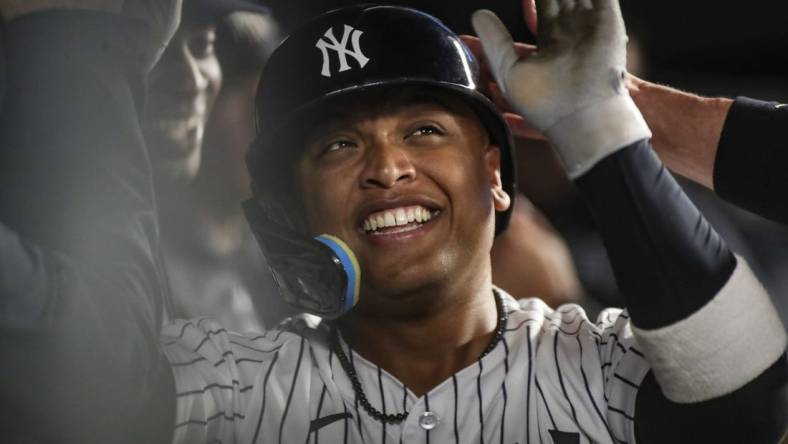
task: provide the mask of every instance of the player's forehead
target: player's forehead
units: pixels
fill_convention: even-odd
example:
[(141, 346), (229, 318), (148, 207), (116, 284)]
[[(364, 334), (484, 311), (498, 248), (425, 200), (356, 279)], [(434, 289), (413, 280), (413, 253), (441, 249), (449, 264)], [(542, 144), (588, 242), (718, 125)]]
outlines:
[(352, 126), (362, 121), (377, 117), (412, 118), (427, 114), (442, 114), (467, 118), (476, 119), (476, 115), (468, 105), (455, 94), (436, 88), (417, 86), (392, 86), (347, 95), (326, 101), (305, 119), (305, 128), (309, 128), (308, 134), (324, 131), (335, 127)]

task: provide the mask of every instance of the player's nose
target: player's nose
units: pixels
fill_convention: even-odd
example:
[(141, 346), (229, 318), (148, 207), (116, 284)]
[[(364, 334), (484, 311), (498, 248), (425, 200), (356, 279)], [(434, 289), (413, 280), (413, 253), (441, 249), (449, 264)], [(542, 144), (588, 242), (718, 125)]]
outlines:
[(416, 169), (406, 149), (394, 143), (378, 140), (366, 150), (364, 161), (364, 169), (361, 176), (361, 188), (389, 188), (414, 180), (416, 176)]

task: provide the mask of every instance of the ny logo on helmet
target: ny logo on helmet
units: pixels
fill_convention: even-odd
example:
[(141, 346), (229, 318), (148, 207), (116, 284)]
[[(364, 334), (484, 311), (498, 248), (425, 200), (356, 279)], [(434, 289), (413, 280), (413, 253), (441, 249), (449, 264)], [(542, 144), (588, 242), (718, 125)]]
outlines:
[[(321, 74), (326, 77), (331, 77), (329, 50), (330, 49), (336, 52), (339, 58), (340, 63), (338, 72), (343, 72), (350, 69), (347, 59), (348, 55), (352, 56), (359, 64), (360, 68), (363, 68), (369, 60), (361, 51), (360, 46), (360, 38), (363, 32), (345, 24), (341, 40), (337, 40), (333, 33), (333, 28), (330, 28), (324, 33), (323, 38), (319, 39), (315, 46), (321, 51), (323, 57), (323, 61)], [(352, 45), (352, 50), (348, 49), (349, 40)]]

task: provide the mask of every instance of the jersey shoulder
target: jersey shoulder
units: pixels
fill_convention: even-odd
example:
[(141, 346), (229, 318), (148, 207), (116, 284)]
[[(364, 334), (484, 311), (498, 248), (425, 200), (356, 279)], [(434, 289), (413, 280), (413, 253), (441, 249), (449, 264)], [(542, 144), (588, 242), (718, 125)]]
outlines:
[(512, 341), (519, 361), (531, 363), (533, 376), (532, 383), (538, 393), (536, 407), (541, 416), (551, 419), (548, 428), (582, 436), (593, 442), (634, 442), (634, 415), (638, 389), (649, 370), (649, 365), (639, 348), (632, 331), (628, 311), (618, 308), (602, 310), (595, 322), (589, 320), (583, 308), (575, 304), (566, 304), (553, 309), (537, 298), (510, 301), (510, 329), (526, 330), (527, 334), (518, 334)]
[(531, 323), (543, 331), (550, 331), (558, 329), (568, 332), (578, 333), (583, 332), (596, 336), (604, 336), (616, 331), (624, 333), (631, 337), (631, 329), (629, 323), (629, 315), (625, 309), (612, 307), (606, 309), (599, 313), (595, 322), (589, 319), (585, 310), (582, 306), (574, 303), (568, 303), (555, 308), (548, 306), (541, 298), (533, 298), (515, 299), (501, 290), (511, 319), (510, 325), (514, 323), (514, 328), (525, 322)]
[[(250, 433), (256, 423), (246, 419), (260, 416), (265, 392), (289, 392), (295, 387), (309, 387), (308, 381), (319, 374), (313, 357), (326, 341), (324, 331), (328, 329), (309, 317), (294, 317), (272, 329), (255, 334), (240, 334), (229, 331), (210, 318), (174, 321), (165, 327), (161, 337), (162, 349), (172, 369), (176, 393), (176, 420), (173, 442), (183, 443), (200, 442), (235, 442)], [(272, 399), (266, 411), (275, 416), (285, 407)], [(294, 381), (294, 375), (298, 375), (299, 381)]]
[(228, 330), (209, 317), (196, 318), (188, 320), (180, 319), (172, 321), (163, 328), (160, 340), (165, 353), (170, 359), (171, 365), (175, 366), (179, 364), (175, 358), (179, 356), (199, 361), (207, 361), (217, 366), (219, 362), (229, 358), (261, 362), (271, 358), (273, 353), (285, 354), (293, 344), (299, 344), (303, 339), (320, 343), (325, 342), (327, 328), (322, 325), (319, 318), (308, 315), (299, 315), (285, 320), (274, 328), (259, 332), (239, 333)]

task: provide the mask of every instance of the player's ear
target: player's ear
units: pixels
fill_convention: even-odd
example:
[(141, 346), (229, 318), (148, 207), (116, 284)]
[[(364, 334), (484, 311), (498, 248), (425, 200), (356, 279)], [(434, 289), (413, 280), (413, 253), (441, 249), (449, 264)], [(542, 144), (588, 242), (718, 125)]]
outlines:
[(501, 151), (499, 146), (490, 144), (485, 154), (485, 162), (487, 175), (491, 188), (494, 206), (495, 210), (501, 212), (505, 211), (511, 206), (511, 197), (503, 188), (501, 177)]

